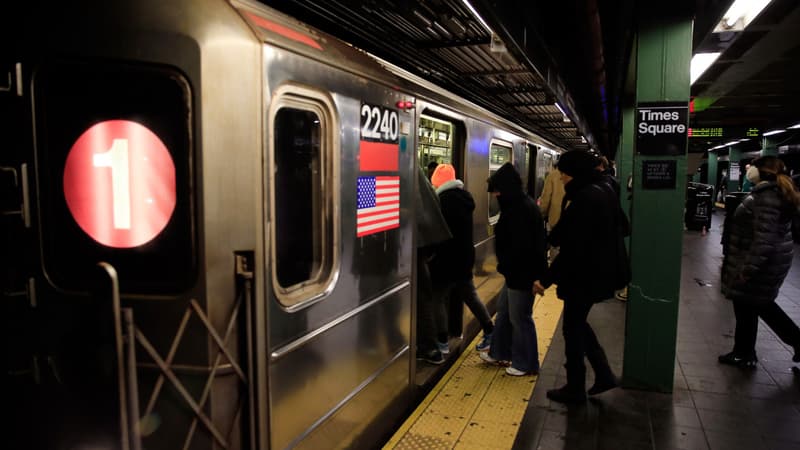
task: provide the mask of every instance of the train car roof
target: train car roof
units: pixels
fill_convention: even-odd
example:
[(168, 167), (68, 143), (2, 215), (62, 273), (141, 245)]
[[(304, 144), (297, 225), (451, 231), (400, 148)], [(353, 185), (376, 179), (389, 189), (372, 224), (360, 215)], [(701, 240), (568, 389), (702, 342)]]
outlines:
[(465, 99), (405, 70), (290, 17), (260, 4), (247, 0), (234, 0), (232, 3), (251, 26), (256, 34), (263, 42), (293, 51), (328, 64), (386, 84), (400, 91), (421, 95), (425, 99), (449, 108), (458, 108), (459, 112), (477, 118), (481, 117), (503, 125), (519, 133), (521, 137), (552, 148), (559, 147), (535, 133), (509, 121)]
[(265, 43), (286, 49), (325, 63), (387, 84), (395, 87), (399, 82), (395, 76), (388, 72), (372, 58), (364, 52), (334, 37), (298, 21), (291, 17), (258, 3), (246, 0), (233, 0), (232, 4), (238, 10), (260, 39)]

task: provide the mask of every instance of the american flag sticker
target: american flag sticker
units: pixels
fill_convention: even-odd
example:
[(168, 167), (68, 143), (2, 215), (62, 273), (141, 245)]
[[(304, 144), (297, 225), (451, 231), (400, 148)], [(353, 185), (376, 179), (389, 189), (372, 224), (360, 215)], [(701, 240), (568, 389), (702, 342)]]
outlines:
[(400, 194), (400, 176), (363, 176), (357, 178), (357, 238), (395, 228), (399, 228)]

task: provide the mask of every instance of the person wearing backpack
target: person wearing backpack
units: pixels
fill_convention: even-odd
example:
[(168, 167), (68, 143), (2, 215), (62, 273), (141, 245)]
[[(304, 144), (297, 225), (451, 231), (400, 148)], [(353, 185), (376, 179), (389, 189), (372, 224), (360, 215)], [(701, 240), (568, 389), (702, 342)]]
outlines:
[(559, 222), (549, 236), (551, 244), (560, 246), (560, 252), (543, 276), (533, 284), (535, 292), (541, 294), (552, 284), (557, 284), (557, 296), (564, 301), (562, 328), (565, 344), (567, 384), (547, 392), (547, 398), (562, 403), (580, 403), (586, 400), (584, 356), (588, 359), (595, 373), (595, 382), (587, 394), (595, 395), (617, 387), (619, 383), (609, 364), (604, 350), (586, 319), (594, 303), (613, 297), (615, 291), (629, 282), (630, 272), (624, 247), (620, 205), (618, 197), (605, 181), (601, 172), (596, 169), (598, 158), (586, 151), (574, 150), (562, 154), (559, 164), (565, 186), (565, 205)]

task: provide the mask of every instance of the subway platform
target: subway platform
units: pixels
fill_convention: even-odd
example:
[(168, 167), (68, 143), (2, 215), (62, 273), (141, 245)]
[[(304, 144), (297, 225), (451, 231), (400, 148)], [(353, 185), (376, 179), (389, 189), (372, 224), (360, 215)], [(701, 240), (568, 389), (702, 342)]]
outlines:
[[(543, 365), (537, 377), (508, 377), (500, 369), (481, 364), (472, 344), (384, 448), (415, 449), (584, 449), (745, 449), (800, 450), (800, 374), (791, 360), (793, 350), (784, 344), (761, 322), (756, 349), (760, 359), (757, 369), (748, 371), (719, 364), (716, 357), (731, 350), (733, 343), (734, 319), (732, 305), (719, 293), (719, 269), (722, 257), (720, 245), (722, 214), (717, 211), (711, 231), (706, 234), (690, 231), (684, 233), (680, 304), (674, 386), (672, 394), (625, 389), (616, 389), (594, 397), (584, 405), (570, 407), (546, 399), (546, 391), (565, 383), (563, 343), (559, 318), (561, 310), (552, 291), (537, 299), (534, 310)], [(595, 305), (589, 318), (617, 375), (622, 373), (626, 303), (614, 299)], [(800, 251), (795, 251), (795, 262), (777, 301), (796, 322), (800, 321)], [(589, 368), (587, 386), (592, 384), (592, 372)]]

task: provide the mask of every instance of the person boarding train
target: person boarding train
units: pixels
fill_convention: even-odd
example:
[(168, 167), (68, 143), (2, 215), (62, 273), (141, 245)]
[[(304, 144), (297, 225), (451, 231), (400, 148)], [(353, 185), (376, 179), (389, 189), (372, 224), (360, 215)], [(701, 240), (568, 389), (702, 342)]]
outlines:
[(475, 252), (473, 242), (473, 214), (475, 203), (471, 194), (463, 188), (465, 183), (457, 179), (454, 167), (449, 164), (439, 164), (433, 172), (431, 180), (438, 196), (442, 213), (453, 236), (452, 238), (438, 245), (430, 267), (434, 293), (444, 302), (450, 298), (464, 302), (479, 322), (483, 331), (483, 338), (477, 346), (477, 351), (485, 351), (489, 349), (494, 328), (491, 318), (485, 306), (478, 296), (473, 281), (472, 271), (475, 261)]
[(512, 376), (520, 376), (528, 374), (538, 374), (539, 367), (537, 335), (532, 316), (534, 297), (532, 289), (534, 281), (542, 275), (546, 268), (546, 240), (544, 222), (536, 203), (523, 191), (521, 177), (511, 163), (505, 163), (488, 179), (488, 191), (497, 197), (501, 212), (500, 217), (495, 227), (495, 251), (498, 263), (496, 270), (505, 277), (505, 283), (497, 303), (496, 323), (489, 352), (480, 353), (481, 359), (492, 364), (499, 364), (510, 360), (510, 366), (506, 368), (506, 373)]

